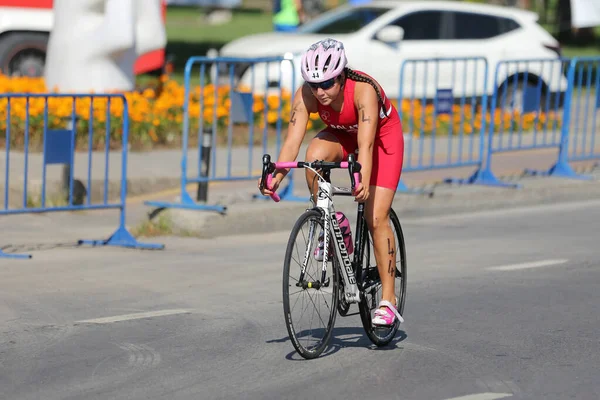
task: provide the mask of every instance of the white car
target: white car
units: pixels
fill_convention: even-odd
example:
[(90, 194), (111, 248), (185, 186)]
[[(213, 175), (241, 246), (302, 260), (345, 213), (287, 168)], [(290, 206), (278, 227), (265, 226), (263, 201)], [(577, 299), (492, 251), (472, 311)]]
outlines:
[[(314, 42), (327, 37), (332, 37), (344, 43), (351, 68), (366, 72), (378, 80), (391, 99), (412, 97), (432, 99), (443, 90), (451, 89), (454, 100), (463, 96), (482, 96), (487, 81), (487, 95), (493, 95), (495, 82), (499, 88), (503, 83), (515, 88), (514, 93), (522, 93), (524, 80), (535, 86), (540, 85), (543, 96), (565, 92), (567, 85), (561, 60), (559, 43), (537, 23), (538, 14), (520, 9), (454, 1), (403, 1), (375, 0), (359, 6), (344, 5), (327, 12), (306, 24), (294, 33), (276, 32), (250, 35), (234, 40), (222, 47), (219, 57), (259, 57), (284, 56), (293, 61), (295, 69), (294, 89), (303, 83), (299, 68), (300, 55)], [(254, 87), (254, 92), (263, 92), (267, 81), (271, 88), (278, 87), (281, 71), (281, 87), (292, 89), (292, 67), (288, 62), (268, 64), (269, 72), (265, 71), (266, 63), (256, 63), (254, 68), (249, 68), (249, 63), (235, 63), (235, 73), (241, 84)], [(477, 58), (481, 61), (468, 61), (419, 63), (407, 62), (404, 68), (401, 93), (401, 68), (404, 61), (412, 59), (458, 58)], [(509, 62), (503, 65), (495, 79), (497, 63), (502, 60), (530, 60), (535, 59), (546, 60), (526, 63)], [(484, 75), (486, 60), (488, 68), (487, 80)], [(219, 68), (229, 74), (230, 68)]]

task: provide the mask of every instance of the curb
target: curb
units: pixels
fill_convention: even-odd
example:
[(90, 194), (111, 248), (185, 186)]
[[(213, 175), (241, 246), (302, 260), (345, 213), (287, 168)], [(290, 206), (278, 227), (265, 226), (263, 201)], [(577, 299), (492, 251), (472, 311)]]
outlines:
[[(522, 185), (521, 189), (499, 188), (494, 187), (447, 185), (441, 184), (424, 187), (425, 193), (413, 194), (397, 193), (393, 205), (401, 220), (491, 210), (498, 210), (524, 206), (570, 202), (594, 199), (600, 199), (600, 173), (592, 174), (592, 180), (581, 180), (544, 177), (514, 177), (511, 181)], [(227, 205), (227, 213), (223, 215), (213, 212), (176, 209), (167, 209), (153, 213), (163, 215), (168, 219), (174, 235), (211, 238), (233, 235), (266, 233), (276, 231), (290, 231), (297, 218), (310, 206), (309, 202), (287, 202), (275, 203), (271, 201), (254, 199), (243, 202), (237, 201)], [(355, 225), (356, 205), (352, 198), (339, 197), (336, 203), (336, 209), (344, 212), (351, 219), (351, 223)]]

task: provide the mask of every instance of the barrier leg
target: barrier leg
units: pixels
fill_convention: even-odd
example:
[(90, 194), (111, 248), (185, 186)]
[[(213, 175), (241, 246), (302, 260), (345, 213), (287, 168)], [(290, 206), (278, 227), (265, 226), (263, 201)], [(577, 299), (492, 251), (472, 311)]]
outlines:
[(31, 259), (32, 257), (31, 255), (25, 254), (12, 254), (4, 253), (1, 248), (0, 251), (0, 258), (22, 259)]
[(568, 138), (569, 131), (565, 129), (563, 132), (563, 136), (559, 152), (558, 161), (548, 171), (541, 171), (526, 169), (525, 174), (533, 176), (547, 176), (565, 178), (585, 180), (590, 180), (594, 177), (577, 173), (573, 170), (568, 161), (568, 146), (569, 136)]
[(463, 184), (478, 185), (493, 186), (497, 187), (520, 188), (523, 186), (519, 184), (504, 182), (498, 179), (489, 168), (479, 168), (473, 175), (466, 179), (448, 178), (444, 180), (445, 183), (462, 185)]
[(121, 222), (115, 233), (105, 240), (79, 240), (77, 244), (82, 245), (82, 244), (96, 246), (113, 246), (130, 248), (158, 250), (164, 249), (164, 244), (143, 243), (138, 241), (126, 228), (124, 219), (125, 211), (123, 208), (121, 214)]
[(398, 193), (413, 194), (427, 194), (431, 197), (433, 195), (433, 191), (429, 190), (429, 191), (422, 189), (414, 189), (408, 188), (401, 178), (396, 189), (397, 194)]
[(83, 244), (95, 246), (112, 246), (142, 249), (148, 249), (157, 250), (164, 249), (164, 244), (143, 243), (136, 240), (130, 232), (125, 227), (121, 226), (106, 240), (79, 240), (78, 244)]
[(581, 174), (576, 173), (568, 163), (564, 163), (559, 161), (547, 171), (530, 170), (530, 169), (525, 170), (525, 174), (531, 176), (547, 176), (554, 177), (575, 179), (586, 180), (591, 180), (594, 178), (592, 176)]

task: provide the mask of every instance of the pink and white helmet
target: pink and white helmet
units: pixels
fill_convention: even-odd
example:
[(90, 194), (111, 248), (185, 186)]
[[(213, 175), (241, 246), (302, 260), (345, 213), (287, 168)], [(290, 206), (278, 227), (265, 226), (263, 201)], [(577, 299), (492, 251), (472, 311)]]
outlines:
[(310, 83), (319, 83), (328, 80), (337, 76), (343, 71), (347, 64), (347, 61), (343, 43), (333, 39), (329, 38), (315, 43), (303, 54), (301, 62), (301, 70), (303, 79)]

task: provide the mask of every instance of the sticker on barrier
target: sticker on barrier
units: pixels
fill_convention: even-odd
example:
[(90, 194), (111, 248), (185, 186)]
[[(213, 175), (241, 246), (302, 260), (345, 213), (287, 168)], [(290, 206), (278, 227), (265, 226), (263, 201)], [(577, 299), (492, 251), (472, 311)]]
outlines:
[[(149, 201), (144, 204), (161, 208), (180, 208), (226, 212), (226, 205), (208, 204), (208, 182), (223, 181), (257, 180), (261, 171), (255, 168), (264, 153), (279, 153), (282, 139), (282, 121), (289, 118), (296, 76), (292, 60), (281, 57), (247, 58), (204, 57), (193, 57), (187, 60), (184, 76), (185, 82), (180, 194), (178, 202)], [(188, 192), (194, 184), (198, 186), (196, 199), (192, 199)], [(283, 200), (293, 196), (284, 188), (280, 194)], [(293, 180), (289, 179), (288, 189), (293, 187)]]
[[(403, 172), (471, 166), (481, 166), (483, 158), (484, 140), (482, 128), (486, 122), (485, 117), (488, 93), (488, 61), (482, 57), (415, 59), (406, 60), (401, 64), (398, 106), (405, 136), (405, 155)], [(401, 182), (399, 189), (404, 187)]]
[[(0, 164), (4, 166), (4, 173), (0, 179), (3, 194), (0, 215), (107, 209), (119, 209), (119, 224), (114, 234), (105, 240), (79, 240), (79, 244), (116, 246), (143, 249), (163, 249), (163, 245), (138, 242), (126, 228), (127, 163), (128, 149), (129, 115), (127, 99), (121, 95), (83, 94), (1, 94), (0, 99), (0, 133), (6, 148), (0, 152)], [(0, 249), (0, 257), (31, 258), (30, 255), (5, 253)]]

